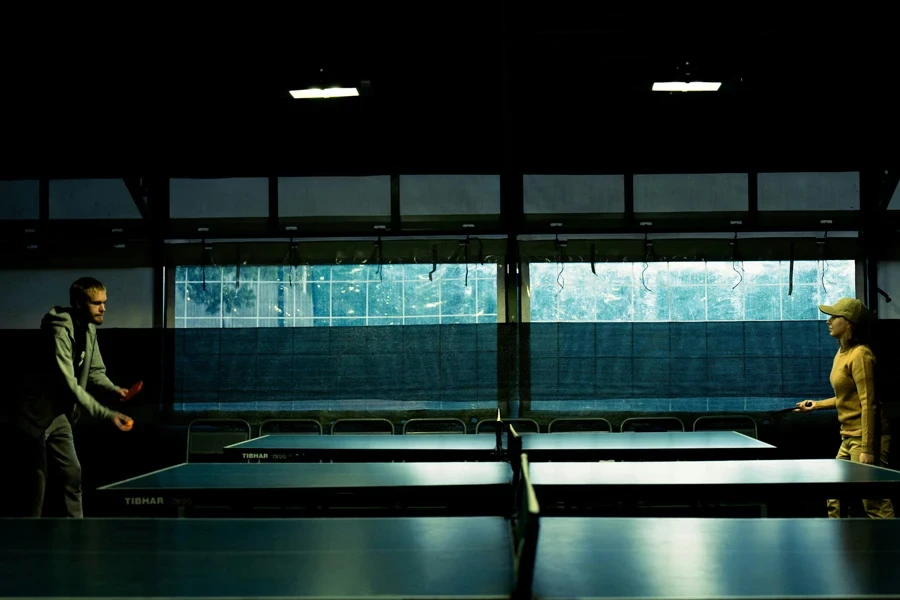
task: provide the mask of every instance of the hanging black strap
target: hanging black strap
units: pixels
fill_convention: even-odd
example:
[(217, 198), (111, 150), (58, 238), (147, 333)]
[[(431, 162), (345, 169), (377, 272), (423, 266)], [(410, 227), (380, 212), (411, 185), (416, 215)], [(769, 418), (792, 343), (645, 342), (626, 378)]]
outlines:
[(788, 296), (792, 295), (794, 283), (795, 250), (795, 244), (793, 240), (790, 242), (789, 253), (789, 287)]
[(241, 255), (240, 248), (238, 245), (236, 255), (237, 253), (236, 262), (236, 288), (240, 288), (241, 264)]
[(296, 255), (298, 254), (297, 246), (294, 242), (293, 237), (290, 237), (289, 249), (284, 261), (289, 267), (288, 275), (289, 279), (289, 286), (293, 287), (293, 280), (294, 270), (297, 263)]
[(591, 269), (592, 273), (596, 276), (597, 275), (596, 270), (596, 244), (591, 244), (591, 260), (590, 258), (591, 265)]
[(437, 245), (433, 243), (432, 248), (432, 260), (433, 266), (432, 270), (428, 273), (429, 281), (433, 281), (433, 275), (437, 269)]
[(567, 243), (565, 240), (561, 241), (559, 239), (559, 235), (556, 233), (557, 260), (560, 268), (557, 278), (557, 283), (560, 288), (560, 292), (562, 292), (564, 288), (564, 280), (563, 276), (564, 270), (564, 264), (567, 260), (566, 249)]
[(376, 254), (377, 272), (379, 276), (380, 281), (383, 282), (383, 245), (381, 236), (378, 236), (376, 243)]
[(644, 265), (641, 274), (641, 281), (642, 285), (647, 291), (652, 292), (652, 289), (647, 286), (645, 279), (645, 274), (649, 267), (649, 263), (656, 257), (653, 248), (653, 243), (649, 239), (648, 234), (645, 233), (645, 250)]
[(293, 238), (291, 238), (290, 258), (291, 274), (291, 285), (292, 287), (293, 277), (294, 271), (299, 261), (298, 256), (299, 252), (297, 244), (294, 243)]
[(211, 259), (210, 255), (211, 247), (206, 245), (205, 239), (203, 239), (201, 243), (202, 243), (202, 257), (201, 261), (202, 277), (202, 290), (206, 292), (206, 271), (207, 267), (211, 263)]
[(469, 267), (469, 260), (468, 256), (469, 246), (469, 237), (468, 234), (464, 243), (464, 251), (465, 271), (465, 275), (464, 286), (467, 287)]
[(741, 272), (737, 268), (737, 263), (739, 259), (738, 250), (738, 243), (737, 245), (738, 236), (737, 232), (735, 232), (733, 240), (731, 243), (732, 247), (732, 265), (733, 271), (739, 275), (739, 281), (734, 285), (732, 289), (736, 289), (743, 281), (743, 276)]

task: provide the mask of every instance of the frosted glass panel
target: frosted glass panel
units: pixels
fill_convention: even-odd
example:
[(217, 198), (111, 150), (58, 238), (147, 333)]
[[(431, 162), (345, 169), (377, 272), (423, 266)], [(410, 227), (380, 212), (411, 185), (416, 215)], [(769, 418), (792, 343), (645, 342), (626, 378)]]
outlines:
[(529, 214), (604, 213), (624, 213), (624, 175), (524, 175), (523, 180), (524, 204), (524, 213)]
[(694, 212), (739, 212), (748, 210), (748, 175), (744, 173), (726, 173), (724, 174), (651, 174), (634, 176), (634, 202), (635, 212), (642, 213)]
[(275, 266), (246, 266), (242, 268), (240, 288), (236, 287), (236, 272), (234, 268), (191, 266), (178, 266), (175, 270), (175, 328), (339, 327), (497, 323), (497, 284), (498, 272), (496, 264), (440, 265), (433, 274), (431, 264), (357, 265)]
[(95, 269), (88, 272), (81, 270), (0, 270), (0, 292), (3, 296), (5, 310), (0, 312), (0, 329), (38, 329), (43, 316), (54, 305), (65, 306), (69, 305), (68, 292), (71, 283), (83, 276), (91, 276), (100, 280), (107, 288), (108, 301), (103, 328), (152, 328), (153, 311), (153, 270), (149, 268), (131, 268), (127, 269)]
[(170, 218), (252, 218), (268, 216), (268, 178), (224, 178), (220, 179), (170, 179)]
[(859, 193), (859, 172), (815, 172), (813, 173), (758, 173), (758, 185), (759, 211), (817, 211), (860, 210)]
[(390, 216), (391, 203), (390, 176), (371, 176), (369, 177), (284, 177), (278, 179), (279, 209), (279, 217), (376, 216)]
[(68, 180), (50, 180), (49, 185), (49, 215), (51, 219), (142, 219), (141, 214), (135, 205), (130, 193), (122, 179), (72, 179)]
[(11, 181), (0, 181), (0, 219), (9, 220), (39, 220), (39, 180), (13, 180)]
[(598, 322), (771, 321), (826, 320), (827, 316), (817, 310), (818, 304), (832, 304), (840, 297), (855, 297), (855, 263), (851, 260), (829, 260), (824, 263), (820, 261), (796, 261), (791, 289), (790, 261), (698, 262), (601, 263), (595, 265), (595, 275), (589, 263), (529, 263), (530, 322)]
[(473, 215), (483, 215), (500, 214), (500, 180), (498, 175), (400, 175), (400, 196), (401, 214), (406, 216), (466, 214)]

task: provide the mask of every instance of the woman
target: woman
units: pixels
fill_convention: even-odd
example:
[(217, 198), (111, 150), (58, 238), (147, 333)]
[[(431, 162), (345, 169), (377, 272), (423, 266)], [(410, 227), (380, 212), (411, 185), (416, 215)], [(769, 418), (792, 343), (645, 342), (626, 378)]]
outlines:
[[(834, 359), (830, 377), (830, 381), (836, 397), (818, 401), (806, 400), (797, 404), (797, 411), (808, 412), (813, 410), (836, 408), (841, 426), (842, 443), (836, 458), (869, 464), (876, 464), (876, 454), (881, 465), (887, 467), (891, 438), (887, 421), (878, 409), (874, 383), (875, 358), (869, 345), (865, 343), (863, 325), (868, 312), (864, 304), (857, 299), (841, 298), (833, 306), (819, 305), (820, 311), (831, 316), (827, 321), (830, 335), (840, 341), (840, 347)], [(871, 500), (862, 500), (866, 512), (870, 518), (894, 518), (894, 511), (891, 499)], [(838, 500), (828, 500), (828, 517), (840, 518), (840, 505)]]

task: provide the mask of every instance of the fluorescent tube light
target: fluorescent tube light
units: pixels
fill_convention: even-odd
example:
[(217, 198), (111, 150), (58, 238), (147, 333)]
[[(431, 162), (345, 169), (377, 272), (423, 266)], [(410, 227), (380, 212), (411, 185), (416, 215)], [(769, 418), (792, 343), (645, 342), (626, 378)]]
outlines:
[(296, 99), (332, 98), (341, 97), (348, 97), (359, 96), (357, 88), (338, 88), (313, 88), (301, 90), (294, 90), (290, 91), (291, 96)]
[(654, 91), (679, 92), (704, 91), (716, 91), (721, 87), (721, 82), (703, 82), (699, 81), (685, 82), (680, 82), (674, 81), (672, 82), (654, 82), (652, 89)]

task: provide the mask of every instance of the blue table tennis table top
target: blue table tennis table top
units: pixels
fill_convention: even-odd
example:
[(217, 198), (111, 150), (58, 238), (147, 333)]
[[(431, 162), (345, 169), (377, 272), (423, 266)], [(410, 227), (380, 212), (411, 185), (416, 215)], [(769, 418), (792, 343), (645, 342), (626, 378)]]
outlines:
[(432, 597), (506, 599), (512, 594), (514, 575), (510, 524), (501, 517), (415, 518), (362, 519), (40, 519), (0, 520), (0, 597), (73, 598), (328, 598), (401, 598)]
[[(337, 598), (476, 598), (504, 600), (512, 596), (516, 579), (510, 523), (498, 517), (360, 519), (8, 519), (0, 520), (0, 597), (65, 598), (299, 598), (329, 600)], [(900, 571), (895, 566), (900, 550), (900, 522), (893, 520), (845, 519), (540, 518), (532, 596), (537, 600), (614, 599), (618, 600), (705, 599), (827, 599), (900, 598)]]
[(399, 463), (389, 462), (367, 463), (186, 463), (100, 487), (98, 493), (109, 514), (151, 516), (177, 509), (179, 514), (216, 507), (232, 510), (256, 510), (268, 507), (307, 511), (352, 510), (356, 516), (366, 516), (387, 510), (399, 515), (410, 516), (421, 514), (423, 510), (451, 515), (507, 515), (510, 509), (513, 472), (510, 463), (493, 461), (460, 463)]
[(430, 461), (502, 460), (504, 456), (503, 439), (499, 443), (494, 433), (481, 435), (448, 434), (434, 435), (300, 435), (292, 434), (266, 435), (229, 446), (224, 449), (225, 455), (234, 460), (257, 460), (267, 462), (287, 461), (352, 460), (360, 462), (373, 462), (387, 460)]
[(580, 432), (522, 436), (523, 451), (527, 453), (531, 461), (622, 460), (708, 460), (723, 459), (730, 460), (774, 457), (777, 450), (775, 446), (734, 431), (668, 431), (664, 432), (632, 432), (603, 434)]
[(236, 463), (184, 463), (104, 486), (98, 490), (194, 489), (221, 490), (329, 488), (441, 487), (495, 485), (512, 485), (512, 470), (509, 464), (497, 462), (454, 463), (268, 463), (258, 464)]
[[(226, 455), (237, 460), (285, 461), (298, 460), (357, 460), (361, 462), (374, 462), (380, 460), (496, 460), (502, 456), (497, 450), (496, 436), (492, 434), (476, 435), (361, 435), (333, 436), (281, 434), (263, 436), (229, 446), (225, 449)], [(772, 456), (776, 448), (772, 445), (733, 431), (679, 432), (618, 433), (567, 433), (522, 435), (522, 446), (531, 461), (617, 458), (671, 460), (727, 458), (731, 460)], [(501, 451), (508, 449), (508, 439), (504, 434)]]
[(253, 451), (264, 450), (331, 449), (378, 450), (478, 450), (488, 452), (496, 450), (496, 436), (492, 433), (479, 435), (450, 434), (432, 435), (300, 435), (287, 434), (262, 436), (230, 446), (229, 448)]
[(746, 519), (541, 517), (533, 592), (534, 600), (569, 600), (594, 599), (627, 600), (708, 599), (749, 600), (797, 598), (819, 599), (900, 598), (900, 569), (896, 569), (900, 548), (900, 522), (893, 520), (853, 519)]
[(597, 515), (588, 505), (602, 506), (604, 502), (636, 500), (678, 505), (691, 505), (711, 503), (749, 503), (759, 505), (761, 511), (785, 502), (795, 505), (819, 502), (824, 517), (827, 498), (836, 498), (851, 501), (867, 498), (891, 498), (900, 493), (900, 472), (882, 467), (834, 459), (801, 459), (797, 460), (672, 461), (660, 462), (587, 462), (531, 463), (529, 471), (539, 501), (546, 504), (544, 514), (558, 514), (556, 507), (560, 505), (581, 507), (577, 515)]
[(588, 486), (600, 488), (626, 488), (712, 486), (722, 487), (729, 486), (786, 486), (843, 485), (866, 489), (879, 486), (883, 492), (887, 489), (900, 490), (900, 472), (883, 467), (836, 459), (798, 459), (788, 460), (649, 462), (624, 463), (620, 462), (596, 462), (536, 463), (530, 465), (531, 481), (535, 487), (556, 486)]
[(523, 447), (524, 451), (615, 450), (652, 450), (659, 451), (704, 450), (712, 452), (733, 449), (775, 449), (772, 445), (734, 431), (666, 431), (664, 432), (632, 432), (603, 434), (587, 432), (563, 433), (523, 436)]

